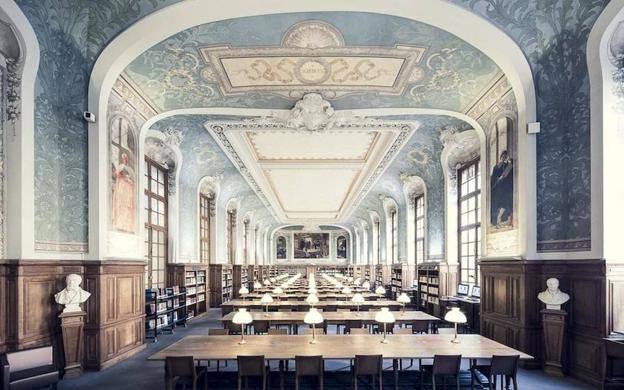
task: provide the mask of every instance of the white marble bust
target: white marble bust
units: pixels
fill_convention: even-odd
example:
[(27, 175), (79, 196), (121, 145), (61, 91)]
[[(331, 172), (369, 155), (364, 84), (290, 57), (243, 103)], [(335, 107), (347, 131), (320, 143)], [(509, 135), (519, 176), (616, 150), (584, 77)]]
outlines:
[(59, 304), (65, 305), (63, 313), (76, 312), (82, 311), (80, 305), (86, 301), (90, 296), (90, 293), (82, 289), (80, 285), (82, 281), (82, 276), (75, 274), (69, 274), (66, 278), (66, 288), (55, 294), (55, 301)]
[(570, 298), (570, 296), (559, 289), (559, 283), (558, 279), (554, 278), (549, 278), (546, 283), (548, 288), (542, 292), (538, 294), (538, 299), (542, 302), (546, 304), (547, 309), (559, 310), (562, 304), (566, 303)]

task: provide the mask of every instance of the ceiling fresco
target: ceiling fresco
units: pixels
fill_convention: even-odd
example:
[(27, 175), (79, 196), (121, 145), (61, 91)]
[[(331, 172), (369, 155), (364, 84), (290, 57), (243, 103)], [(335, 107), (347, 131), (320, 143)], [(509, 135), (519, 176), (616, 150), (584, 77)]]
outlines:
[(193, 107), (239, 107), (288, 109), (307, 92), (318, 92), (337, 109), (400, 107), (436, 108), (465, 112), (500, 73), (500, 69), (484, 54), (452, 34), (423, 23), (386, 15), (348, 12), (319, 12), (269, 15), (225, 20), (202, 25), (182, 31), (149, 49), (133, 61), (125, 70), (125, 75), (136, 84), (159, 111)]

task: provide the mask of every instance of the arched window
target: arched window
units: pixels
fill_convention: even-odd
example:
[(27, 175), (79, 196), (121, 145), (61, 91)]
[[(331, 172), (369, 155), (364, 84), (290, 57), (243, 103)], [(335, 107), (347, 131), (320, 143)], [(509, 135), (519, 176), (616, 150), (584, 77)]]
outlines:
[(145, 159), (145, 176), (147, 185), (144, 191), (145, 199), (145, 242), (147, 266), (147, 275), (146, 288), (156, 288), (165, 287), (165, 271), (167, 262), (168, 250), (168, 179), (168, 170), (153, 160), (146, 156)]
[(415, 265), (425, 261), (425, 202), (424, 193), (416, 196), (414, 200), (415, 222)]
[(396, 208), (393, 208), (390, 213), (391, 217), (391, 238), (392, 258), (390, 259), (392, 263), (398, 262), (398, 217)]
[(479, 160), (477, 159), (465, 165), (458, 170), (458, 234), (460, 282), (479, 284), (479, 275), (477, 261), (480, 255), (481, 237), (481, 214), (480, 210), (481, 196), (481, 183), (479, 167)]
[(228, 264), (235, 264), (236, 248), (236, 223), (237, 209), (228, 209), (227, 212), (226, 230), (227, 246)]
[(212, 215), (211, 217), (213, 197), (209, 194), (200, 193), (199, 210), (199, 226), (200, 248), (200, 262), (207, 264), (210, 262), (211, 241), (211, 223)]

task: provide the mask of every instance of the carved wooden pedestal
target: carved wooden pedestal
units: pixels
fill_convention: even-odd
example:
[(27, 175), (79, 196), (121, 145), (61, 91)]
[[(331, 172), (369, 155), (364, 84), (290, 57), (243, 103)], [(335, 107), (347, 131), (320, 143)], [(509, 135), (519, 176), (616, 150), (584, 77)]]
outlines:
[(60, 314), (62, 334), (63, 348), (65, 364), (64, 369), (64, 378), (74, 378), (80, 376), (82, 371), (84, 336), (84, 321), (86, 314), (84, 311)]
[(544, 343), (544, 370), (547, 374), (560, 377), (564, 376), (564, 371), (563, 362), (565, 329), (567, 313), (563, 310), (541, 309), (542, 317)]

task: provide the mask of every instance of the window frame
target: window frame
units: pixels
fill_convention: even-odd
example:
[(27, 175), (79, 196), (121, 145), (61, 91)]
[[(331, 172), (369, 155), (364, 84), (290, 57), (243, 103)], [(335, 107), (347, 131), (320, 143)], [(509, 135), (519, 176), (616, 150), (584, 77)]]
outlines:
[[(161, 164), (145, 156), (145, 170), (144, 175), (146, 179), (146, 186), (144, 189), (144, 197), (145, 201), (144, 210), (146, 214), (144, 227), (145, 231), (146, 258), (147, 262), (146, 269), (146, 277), (145, 284), (146, 288), (166, 287), (166, 269), (168, 262), (168, 213), (169, 209), (168, 204), (168, 190), (169, 170), (164, 168)], [(155, 258), (153, 253), (154, 245), (162, 245), (163, 255)], [(155, 210), (152, 206), (153, 200), (162, 202), (164, 207), (161, 214), (157, 207)], [(154, 241), (154, 232), (162, 233), (163, 242)], [(152, 168), (155, 168), (157, 173), (155, 181), (152, 174)], [(158, 171), (163, 174), (162, 184), (158, 177)], [(152, 191), (152, 184), (155, 182), (157, 188), (156, 192)], [(156, 223), (153, 223), (153, 217), (155, 212), (157, 214)], [(164, 224), (160, 224), (158, 220), (162, 216)], [(162, 196), (159, 192), (160, 185), (162, 185)], [(162, 271), (162, 281), (159, 275), (159, 271)], [(160, 267), (159, 260), (162, 260), (162, 268)], [(156, 274), (156, 280), (153, 279)]]
[(212, 247), (211, 239), (212, 227), (212, 217), (211, 212), (213, 205), (213, 197), (203, 193), (199, 193), (199, 243), (200, 247), (199, 248), (200, 262), (206, 264), (210, 264), (210, 254)]
[[(461, 283), (467, 283), (476, 285), (480, 285), (480, 271), (478, 262), (481, 252), (482, 235), (481, 232), (482, 223), (481, 218), (481, 201), (482, 191), (480, 158), (478, 157), (463, 164), (457, 171), (457, 234), (458, 256), (458, 281)], [(464, 194), (462, 191), (462, 174), (473, 166), (475, 167), (475, 173), (471, 179), (475, 181), (474, 190)], [(475, 222), (462, 225), (462, 216), (463, 212), (462, 203), (471, 199), (475, 199), (475, 208), (467, 210), (465, 213), (475, 212)], [(464, 257), (474, 256), (474, 262), (473, 267), (465, 266)], [(470, 231), (474, 231), (474, 240), (464, 241), (462, 232), (468, 232), (465, 234), (470, 235)], [(464, 255), (463, 249), (464, 245), (469, 247), (472, 243), (475, 252)], [(464, 278), (464, 269), (467, 274), (467, 278)], [(470, 182), (466, 180), (466, 185)], [(472, 275), (473, 280), (470, 280)]]
[[(415, 264), (417, 265), (421, 262), (425, 262), (426, 246), (425, 238), (426, 236), (426, 205), (424, 193), (415, 196), (414, 199), (414, 248)], [(422, 222), (422, 228), (419, 230), (419, 222)], [(423, 244), (419, 252), (419, 243)]]

